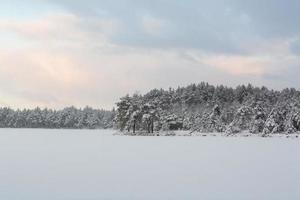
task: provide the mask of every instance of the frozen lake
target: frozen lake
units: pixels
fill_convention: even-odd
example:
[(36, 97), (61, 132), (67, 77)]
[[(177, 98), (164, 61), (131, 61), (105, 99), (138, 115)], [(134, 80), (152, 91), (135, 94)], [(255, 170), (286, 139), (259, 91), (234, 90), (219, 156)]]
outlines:
[(300, 140), (283, 138), (203, 137), (140, 137), (112, 136), (112, 131), (94, 130), (32, 130), (0, 129), (0, 200), (90, 200), (115, 199), (138, 200), (142, 199), (165, 200), (199, 199), (212, 200), (218, 199), (239, 200), (267, 199), (278, 200), (286, 199), (293, 200), (300, 200)]

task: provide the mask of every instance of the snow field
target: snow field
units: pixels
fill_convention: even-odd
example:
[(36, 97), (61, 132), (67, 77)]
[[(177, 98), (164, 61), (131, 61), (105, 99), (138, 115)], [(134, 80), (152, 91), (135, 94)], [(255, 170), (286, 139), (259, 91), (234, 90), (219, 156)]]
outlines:
[(139, 137), (113, 136), (114, 131), (108, 130), (62, 130), (0, 129), (0, 199), (7, 200), (67, 200), (126, 199), (130, 200), (147, 199), (226, 199), (230, 200), (235, 199), (276, 199), (300, 200), (300, 160), (299, 156), (300, 146), (299, 139), (248, 137)]

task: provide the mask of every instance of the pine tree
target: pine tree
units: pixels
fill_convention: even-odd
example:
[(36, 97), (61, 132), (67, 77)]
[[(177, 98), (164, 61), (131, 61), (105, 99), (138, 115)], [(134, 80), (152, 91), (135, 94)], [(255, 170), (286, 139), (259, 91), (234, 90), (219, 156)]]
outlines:
[(230, 123), (226, 130), (226, 133), (230, 134), (234, 133), (238, 133), (242, 131), (248, 130), (250, 129), (250, 125), (253, 118), (253, 111), (251, 107), (247, 106), (243, 106), (238, 109), (233, 121)]
[(117, 127), (122, 131), (126, 128), (130, 119), (130, 113), (128, 111), (131, 105), (131, 99), (128, 94), (127, 96), (121, 98), (120, 100), (121, 101), (117, 103), (117, 108), (116, 119)]
[(263, 130), (263, 134), (265, 135), (270, 134), (283, 132), (285, 128), (285, 123), (284, 125), (288, 112), (288, 108), (286, 103), (280, 103), (274, 108), (273, 108), (268, 117), (265, 123), (265, 125)]
[(253, 133), (259, 133), (263, 132), (264, 127), (266, 119), (266, 114), (264, 109), (262, 105), (262, 102), (257, 102), (255, 106), (254, 105), (253, 114), (253, 119), (250, 125), (250, 132)]

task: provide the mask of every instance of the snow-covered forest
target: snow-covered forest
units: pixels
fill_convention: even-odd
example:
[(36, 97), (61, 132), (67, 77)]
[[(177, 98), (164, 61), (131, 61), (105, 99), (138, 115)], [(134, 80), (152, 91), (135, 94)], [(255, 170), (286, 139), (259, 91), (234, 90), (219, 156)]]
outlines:
[(156, 131), (167, 130), (188, 130), (191, 132), (225, 132), (229, 134), (233, 134), (248, 131), (254, 134), (261, 133), (262, 135), (274, 133), (294, 133), (300, 131), (300, 91), (290, 88), (279, 91), (271, 90), (265, 87), (255, 87), (251, 85), (242, 85), (235, 88), (227, 87), (222, 85), (214, 86), (203, 82), (199, 84), (192, 84), (186, 87), (170, 88), (169, 90), (155, 89), (143, 95), (138, 94), (123, 96), (117, 104), (115, 123), (116, 127), (123, 131), (134, 133), (141, 132), (152, 133)]
[(15, 110), (8, 108), (0, 108), (0, 127), (3, 128), (64, 128), (81, 129), (88, 128), (86, 129), (105, 128), (112, 128), (113, 123), (114, 111), (109, 111), (93, 109), (89, 107), (85, 107), (84, 109), (78, 109), (74, 107), (70, 107), (59, 110), (46, 109), (42, 109), (38, 108), (33, 109)]
[(151, 134), (158, 131), (179, 130), (187, 130), (191, 132), (225, 132), (229, 134), (233, 134), (245, 131), (256, 134), (257, 133), (267, 134), (274, 133), (294, 133), (300, 131), (300, 91), (290, 88), (279, 91), (271, 90), (265, 87), (255, 87), (251, 85), (242, 85), (235, 88), (227, 87), (222, 85), (214, 86), (203, 82), (199, 84), (192, 84), (186, 87), (171, 88), (167, 90), (159, 89), (155, 89), (143, 95), (139, 94), (127, 95), (123, 97), (116, 103), (117, 107), (116, 110), (109, 111), (90, 108), (78, 109), (74, 107), (68, 107), (61, 110), (44, 109), (38, 108), (33, 109), (15, 110), (8, 108), (0, 108), (0, 127), (5, 128), (64, 128), (81, 129), (114, 128), (134, 134), (139, 133)]

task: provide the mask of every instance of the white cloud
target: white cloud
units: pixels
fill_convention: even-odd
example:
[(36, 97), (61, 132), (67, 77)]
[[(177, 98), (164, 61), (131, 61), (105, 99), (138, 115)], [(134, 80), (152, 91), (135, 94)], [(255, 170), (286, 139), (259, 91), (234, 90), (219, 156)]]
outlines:
[(233, 56), (212, 56), (204, 59), (204, 63), (205, 63), (214, 67), (218, 68), (227, 72), (234, 75), (251, 75), (260, 76), (266, 73), (265, 68), (265, 67), (267, 63), (265, 59), (264, 58), (254, 57)]
[(37, 45), (54, 47), (52, 46), (67, 46), (71, 47), (71, 46), (80, 48), (93, 45), (95, 46), (104, 45), (108, 45), (108, 38), (118, 32), (118, 25), (116, 20), (104, 18), (94, 19), (95, 18), (87, 19), (82, 19), (78, 16), (72, 14), (60, 13), (55, 13), (46, 15), (34, 20), (27, 21), (5, 20), (0, 20), (0, 32), (5, 33), (9, 33), (15, 35), (25, 42), (29, 42), (37, 44)]
[(154, 36), (158, 36), (162, 33), (164, 28), (167, 24), (167, 22), (161, 19), (148, 15), (144, 15), (141, 20), (142, 26), (144, 30), (146, 33)]

